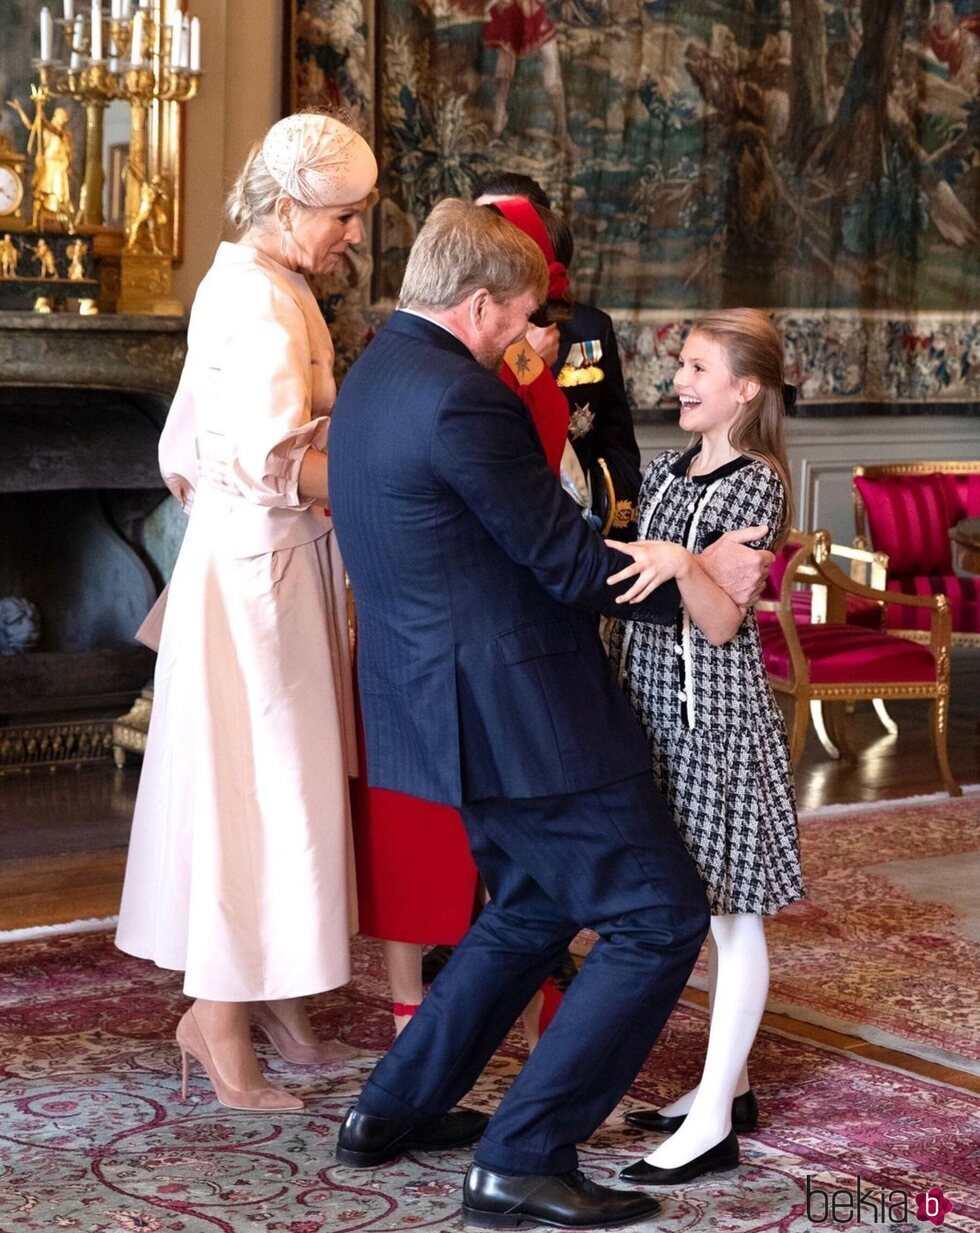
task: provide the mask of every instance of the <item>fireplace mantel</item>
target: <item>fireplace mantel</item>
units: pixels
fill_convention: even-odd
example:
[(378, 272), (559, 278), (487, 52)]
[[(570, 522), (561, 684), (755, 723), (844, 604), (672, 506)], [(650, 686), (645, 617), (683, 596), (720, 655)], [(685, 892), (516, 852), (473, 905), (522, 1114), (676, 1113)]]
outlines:
[(82, 316), (65, 313), (0, 312), (0, 386), (54, 386), (64, 388), (86, 387), (122, 390), (128, 393), (161, 396), (168, 401), (176, 389), (186, 352), (186, 318), (117, 314)]

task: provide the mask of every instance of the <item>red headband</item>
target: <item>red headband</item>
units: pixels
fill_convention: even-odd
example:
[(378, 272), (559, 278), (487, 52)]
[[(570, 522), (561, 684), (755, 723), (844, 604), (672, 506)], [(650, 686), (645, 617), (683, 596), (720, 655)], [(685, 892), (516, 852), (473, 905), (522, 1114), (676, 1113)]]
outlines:
[(537, 245), (547, 260), (549, 277), (548, 299), (563, 299), (569, 290), (569, 279), (565, 265), (557, 260), (546, 226), (532, 203), (523, 198), (515, 197), (497, 201), (493, 203), (504, 217), (531, 238)]

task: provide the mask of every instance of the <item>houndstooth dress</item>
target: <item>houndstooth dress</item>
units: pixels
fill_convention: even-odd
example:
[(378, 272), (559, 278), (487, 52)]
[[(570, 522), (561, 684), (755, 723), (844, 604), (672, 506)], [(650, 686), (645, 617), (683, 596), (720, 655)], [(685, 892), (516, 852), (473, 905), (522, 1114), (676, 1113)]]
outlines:
[[(682, 609), (675, 623), (663, 626), (629, 622), (617, 622), (610, 638), (610, 651), (632, 707), (650, 739), (654, 774), (705, 883), (711, 912), (771, 914), (803, 896), (795, 797), (785, 727), (766, 674), (755, 615), (750, 610), (735, 637), (723, 646), (713, 647)], [(779, 524), (784, 496), (780, 480), (767, 465), (742, 457), (704, 476), (687, 478), (687, 469), (699, 446), (682, 454), (669, 450), (648, 466), (639, 498), (639, 537), (683, 543), (699, 552), (726, 531), (765, 523), (771, 531), (753, 546), (768, 547)]]

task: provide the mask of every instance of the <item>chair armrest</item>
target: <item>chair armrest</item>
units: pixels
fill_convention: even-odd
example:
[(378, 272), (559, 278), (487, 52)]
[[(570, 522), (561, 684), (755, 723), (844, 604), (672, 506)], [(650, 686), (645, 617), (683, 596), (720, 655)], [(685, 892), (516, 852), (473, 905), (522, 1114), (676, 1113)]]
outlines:
[(923, 596), (913, 595), (876, 588), (857, 582), (844, 573), (830, 561), (815, 561), (812, 568), (823, 578), (827, 585), (835, 587), (843, 592), (887, 604), (895, 603), (921, 607), (938, 607), (944, 604), (948, 606), (948, 600), (942, 595)]
[(854, 581), (868, 585), (876, 589), (885, 589), (887, 578), (888, 554), (871, 550), (863, 542), (860, 547), (855, 540), (855, 546), (850, 547), (831, 543), (829, 551), (831, 556), (841, 557), (851, 562), (850, 576)]
[(944, 595), (921, 596), (875, 589), (856, 582), (850, 578), (828, 560), (813, 560), (813, 570), (830, 585), (847, 594), (853, 594), (885, 604), (897, 603), (907, 606), (928, 608), (932, 610), (930, 616), (930, 647), (937, 663), (937, 672), (948, 675), (951, 632), (951, 617), (948, 597)]

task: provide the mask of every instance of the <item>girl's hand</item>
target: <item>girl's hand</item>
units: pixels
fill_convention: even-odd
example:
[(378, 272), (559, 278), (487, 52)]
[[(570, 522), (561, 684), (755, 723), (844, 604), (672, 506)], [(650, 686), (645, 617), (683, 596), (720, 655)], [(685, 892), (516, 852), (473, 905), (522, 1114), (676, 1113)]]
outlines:
[(633, 558), (633, 563), (607, 579), (607, 585), (613, 585), (635, 576), (636, 581), (628, 591), (616, 597), (616, 604), (641, 602), (664, 582), (672, 578), (682, 577), (689, 569), (691, 558), (688, 552), (682, 545), (660, 541), (620, 542), (606, 539), (607, 546)]

